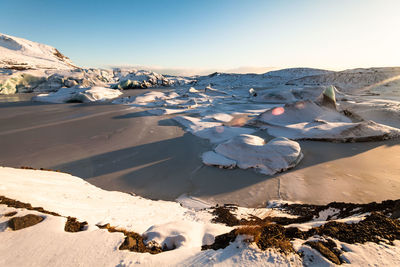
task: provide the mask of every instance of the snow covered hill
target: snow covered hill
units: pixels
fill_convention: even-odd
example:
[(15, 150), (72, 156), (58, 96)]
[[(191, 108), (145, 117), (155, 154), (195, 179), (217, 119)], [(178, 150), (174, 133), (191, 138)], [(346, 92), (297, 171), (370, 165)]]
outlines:
[(17, 70), (40, 69), (73, 69), (77, 68), (70, 59), (62, 54), (55, 48), (48, 45), (42, 44), (24, 39), (0, 33), (0, 68)]
[(289, 68), (275, 71), (271, 71), (263, 74), (241, 74), (221, 73), (217, 72), (206, 76), (197, 76), (195, 84), (201, 86), (206, 86), (210, 84), (214, 86), (222, 88), (255, 87), (255, 88), (260, 87), (273, 86), (280, 85), (284, 84), (290, 80), (316, 75), (329, 74), (334, 72), (331, 71), (318, 69), (308, 68)]
[(378, 87), (383, 86), (387, 87), (391, 86), (400, 87), (400, 67), (387, 67), (383, 68), (361, 68), (346, 70), (338, 72), (332, 72), (298, 78), (287, 82), (288, 85), (307, 86), (333, 85), (343, 90), (364, 89), (370, 89), (367, 87)]

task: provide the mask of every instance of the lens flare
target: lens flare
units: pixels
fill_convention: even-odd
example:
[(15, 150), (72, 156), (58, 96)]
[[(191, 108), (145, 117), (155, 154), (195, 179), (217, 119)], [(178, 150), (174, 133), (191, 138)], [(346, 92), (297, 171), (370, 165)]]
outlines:
[(215, 129), (217, 133), (221, 133), (224, 132), (224, 127), (222, 126), (217, 126)]
[(277, 107), (272, 110), (272, 115), (277, 116), (283, 114), (285, 110), (284, 109), (283, 107)]

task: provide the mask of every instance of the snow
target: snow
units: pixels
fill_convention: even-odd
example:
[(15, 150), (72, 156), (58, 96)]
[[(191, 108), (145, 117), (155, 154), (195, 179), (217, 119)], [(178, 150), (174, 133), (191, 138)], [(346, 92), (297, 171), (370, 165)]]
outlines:
[(210, 140), (211, 143), (220, 143), (241, 134), (251, 134), (256, 130), (249, 128), (241, 127), (237, 127), (223, 126), (222, 123), (210, 121), (188, 116), (178, 116), (173, 119), (185, 127), (190, 132), (198, 137)]
[(261, 123), (261, 127), (267, 129), (269, 134), (277, 137), (282, 136), (296, 140), (297, 139), (327, 140), (338, 141), (355, 140), (381, 139), (383, 140), (400, 136), (400, 130), (392, 127), (370, 121), (352, 122), (350, 118), (332, 109), (318, 105), (310, 100), (305, 101), (300, 101), (285, 105), (281, 108), (277, 108), (269, 110), (261, 114), (256, 120)]
[[(233, 228), (211, 222), (212, 215), (203, 208), (209, 208), (208, 204), (186, 195), (180, 197), (180, 201), (196, 208), (183, 207), (176, 202), (150, 200), (120, 192), (105, 191), (90, 184), (79, 178), (67, 174), (48, 171), (26, 170), (0, 167), (0, 194), (67, 216), (74, 216), (80, 221), (86, 220), (89, 224), (85, 231), (73, 233), (64, 232), (66, 218), (41, 213), (35, 210), (15, 209), (0, 204), (0, 266), (42, 266), (46, 265), (57, 266), (129, 266), (139, 264), (147, 266), (275, 266), (314, 266), (334, 266), (327, 259), (300, 240), (296, 239), (292, 241), (295, 250), (303, 252), (304, 257), (292, 253), (282, 254), (273, 249), (262, 251), (252, 244), (247, 236), (240, 236), (225, 249), (201, 251), (201, 245), (213, 243), (215, 235), (229, 232)], [(400, 264), (400, 242), (395, 241), (393, 246), (382, 243), (348, 244), (334, 240), (343, 251), (342, 258), (349, 264), (357, 266), (396, 266)], [(172, 250), (155, 255), (147, 253), (137, 253), (118, 249), (125, 237), (121, 232), (110, 233), (105, 229), (100, 229), (95, 225), (109, 223), (113, 226), (143, 234), (146, 242), (156, 242)], [(44, 220), (38, 224), (18, 231), (13, 231), (6, 227), (8, 217), (1, 216), (12, 211), (17, 211), (17, 216), (32, 214), (43, 216)], [(283, 216), (294, 217), (277, 210), (278, 206), (285, 203), (281, 201), (275, 201), (274, 208), (263, 208), (253, 209), (238, 207), (235, 213), (239, 219), (253, 216)], [(350, 223), (362, 220), (362, 214), (337, 221)], [(335, 211), (331, 210), (320, 214), (321, 221), (310, 222), (315, 225), (326, 223), (322, 217)], [(307, 230), (310, 223), (297, 225)], [(319, 240), (321, 237), (313, 237), (308, 240)]]
[(143, 237), (147, 240), (155, 241), (163, 247), (167, 247), (169, 249), (181, 248), (182, 247), (189, 248), (200, 247), (203, 245), (211, 245), (214, 241), (214, 235), (208, 233), (212, 233), (219, 232), (226, 230), (226, 227), (218, 224), (206, 224), (193, 221), (188, 222), (184, 221), (178, 221), (176, 222), (171, 222), (164, 224), (151, 226), (147, 231), (143, 233)]
[(19, 67), (29, 69), (74, 69), (76, 68), (70, 59), (62, 55), (53, 47), (24, 39), (0, 33), (0, 68), (10, 67), (8, 68)]
[(236, 166), (236, 161), (232, 160), (214, 152), (215, 151), (207, 151), (202, 154), (202, 160), (205, 165), (213, 165), (222, 167), (227, 168), (232, 168)]
[(70, 88), (61, 88), (56, 92), (36, 95), (33, 99), (34, 101), (45, 102), (58, 103), (77, 102), (81, 102), (85, 103), (89, 102), (104, 101), (116, 98), (122, 94), (122, 91), (101, 87), (95, 87), (85, 88), (74, 87)]
[[(217, 154), (237, 162), (237, 166), (243, 169), (254, 168), (263, 174), (270, 175), (292, 168), (299, 163), (303, 156), (301, 152), (301, 149), (298, 143), (285, 138), (276, 138), (266, 143), (262, 138), (255, 136), (246, 134), (242, 134), (224, 143), (218, 145), (214, 150)], [(219, 161), (226, 164), (223, 158), (209, 156), (205, 159), (217, 166)]]

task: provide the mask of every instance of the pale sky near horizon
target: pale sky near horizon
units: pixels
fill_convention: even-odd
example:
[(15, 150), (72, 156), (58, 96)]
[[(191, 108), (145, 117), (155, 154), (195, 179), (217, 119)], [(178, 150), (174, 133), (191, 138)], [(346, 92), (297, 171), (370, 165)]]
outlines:
[(55, 46), (78, 65), (85, 67), (124, 66), (150, 66), (161, 69), (220, 70), (257, 69), (292, 67), (303, 66), (338, 70), (357, 67), (388, 66), (400, 66), (400, 0), (347, 0), (325, 1), (308, 0), (303, 1), (221, 0), (185, 1), (181, 0), (161, 1), (85, 1), (81, 0), (59, 1), (42, 0), (32, 1), (26, 0), (12, 1), (0, 0), (0, 32)]

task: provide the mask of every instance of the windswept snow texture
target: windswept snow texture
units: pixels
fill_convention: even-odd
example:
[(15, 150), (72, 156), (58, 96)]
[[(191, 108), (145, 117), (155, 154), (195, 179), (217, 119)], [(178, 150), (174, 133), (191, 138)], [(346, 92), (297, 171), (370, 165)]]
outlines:
[(56, 92), (45, 94), (40, 94), (33, 98), (34, 101), (56, 103), (60, 103), (79, 102), (84, 103), (100, 101), (104, 101), (108, 100), (113, 99), (121, 95), (122, 91), (101, 87), (91, 87), (89, 88), (62, 88)]
[[(273, 139), (267, 143), (262, 138), (252, 135), (242, 134), (242, 135), (235, 137), (224, 143), (218, 145), (215, 149), (217, 155), (209, 154), (202, 157), (206, 160), (205, 164), (222, 166), (223, 167), (227, 166), (225, 158), (230, 159), (237, 163), (238, 167), (243, 169), (254, 168), (263, 174), (270, 175), (292, 168), (298, 164), (303, 157), (300, 146), (297, 142), (282, 137)], [(218, 154), (222, 157), (217, 157)]]

